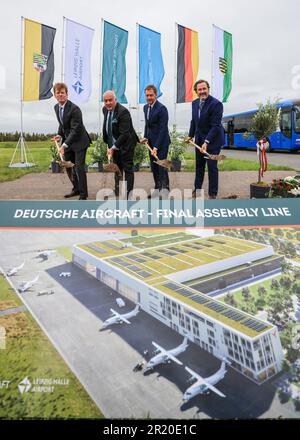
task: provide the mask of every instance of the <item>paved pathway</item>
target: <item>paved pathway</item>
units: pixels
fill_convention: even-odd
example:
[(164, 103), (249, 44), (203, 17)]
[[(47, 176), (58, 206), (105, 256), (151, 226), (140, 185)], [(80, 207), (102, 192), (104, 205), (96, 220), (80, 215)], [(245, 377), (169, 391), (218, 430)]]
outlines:
[[(64, 194), (70, 192), (71, 186), (68, 178), (66, 174), (53, 174), (48, 172), (46, 173), (32, 173), (24, 176), (14, 181), (0, 183), (0, 199), (26, 199), (49, 200), (64, 200)], [(219, 198), (225, 198), (233, 194), (237, 195), (238, 198), (245, 199), (249, 198), (249, 189), (250, 183), (257, 181), (257, 171), (251, 171), (245, 172), (234, 171), (230, 172), (221, 172), (219, 186)], [(104, 187), (109, 188), (113, 188), (114, 180), (112, 173), (105, 173), (90, 172), (88, 175), (89, 200), (95, 200), (97, 192)], [(195, 175), (194, 172), (169, 172), (171, 189), (180, 188), (181, 190), (186, 189), (192, 189)], [(153, 180), (151, 172), (137, 172), (135, 175), (135, 189), (140, 188), (145, 190), (149, 193), (151, 188), (153, 188)], [(275, 178), (285, 177), (291, 175), (292, 171), (273, 171), (266, 174), (265, 181), (270, 182)], [(204, 185), (205, 197), (207, 197), (207, 176), (206, 174)]]

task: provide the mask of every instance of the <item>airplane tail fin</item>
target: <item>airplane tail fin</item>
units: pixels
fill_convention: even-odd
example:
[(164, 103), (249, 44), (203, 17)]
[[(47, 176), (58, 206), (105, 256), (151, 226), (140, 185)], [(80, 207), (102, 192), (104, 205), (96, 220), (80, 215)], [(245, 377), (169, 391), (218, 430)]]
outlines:
[(185, 336), (181, 345), (183, 346), (187, 346), (188, 344), (188, 338)]

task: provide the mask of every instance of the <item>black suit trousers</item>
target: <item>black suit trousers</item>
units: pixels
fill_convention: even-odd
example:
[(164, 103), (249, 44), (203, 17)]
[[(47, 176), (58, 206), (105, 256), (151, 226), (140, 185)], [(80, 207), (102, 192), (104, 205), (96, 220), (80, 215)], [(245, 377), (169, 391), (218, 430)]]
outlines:
[(70, 161), (76, 165), (72, 168), (66, 168), (67, 173), (70, 180), (73, 186), (73, 191), (79, 192), (80, 196), (84, 197), (88, 197), (87, 180), (85, 168), (85, 160), (87, 149), (83, 149), (78, 151), (74, 151), (69, 149), (66, 149), (64, 155), (65, 161)]
[(129, 194), (133, 189), (134, 185), (134, 166), (133, 162), (134, 152), (134, 147), (128, 151), (125, 152), (121, 150), (115, 150), (113, 154), (113, 162), (118, 165), (121, 172), (122, 176), (120, 176), (115, 172), (115, 191), (117, 196), (119, 193), (119, 183), (123, 178), (123, 174), (125, 174), (125, 180), (127, 184), (127, 198)]
[[(204, 178), (206, 163), (208, 168), (208, 192), (209, 196), (216, 196), (218, 192), (218, 161), (214, 160), (207, 160), (202, 153), (201, 154), (197, 148), (196, 150), (196, 173), (194, 186), (196, 190), (202, 188)], [(215, 147), (207, 150), (211, 154), (216, 154), (216, 155), (220, 153), (221, 147)]]
[[(169, 179), (168, 172), (167, 168), (161, 166), (154, 162), (157, 160), (153, 157), (149, 151), (150, 164), (151, 170), (152, 172), (155, 185), (155, 189), (161, 190), (162, 189), (168, 189), (169, 191)], [(168, 153), (168, 147), (166, 147), (159, 150), (158, 155), (158, 159), (161, 160), (167, 159)], [(152, 148), (151, 142), (149, 142), (149, 144)]]

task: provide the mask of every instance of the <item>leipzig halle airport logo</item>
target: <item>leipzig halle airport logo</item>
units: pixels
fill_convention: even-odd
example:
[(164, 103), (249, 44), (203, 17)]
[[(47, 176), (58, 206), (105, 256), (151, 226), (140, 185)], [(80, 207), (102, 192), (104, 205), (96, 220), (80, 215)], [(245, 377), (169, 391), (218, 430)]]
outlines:
[(21, 394), (25, 394), (29, 392), (32, 393), (54, 393), (55, 387), (60, 386), (65, 386), (69, 385), (69, 379), (61, 378), (35, 378), (30, 381), (28, 377), (25, 377), (18, 385), (19, 391)]
[(26, 378), (21, 381), (18, 386), (19, 390), (21, 394), (29, 392), (29, 391), (31, 388), (31, 383), (28, 378), (27, 376)]

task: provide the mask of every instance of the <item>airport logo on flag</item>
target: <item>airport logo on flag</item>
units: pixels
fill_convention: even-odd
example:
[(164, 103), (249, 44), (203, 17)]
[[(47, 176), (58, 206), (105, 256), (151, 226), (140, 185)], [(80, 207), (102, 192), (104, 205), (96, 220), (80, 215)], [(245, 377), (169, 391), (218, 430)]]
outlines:
[(18, 386), (20, 392), (22, 395), (25, 391), (25, 393), (29, 391), (31, 387), (31, 383), (28, 378), (27, 376), (26, 378), (21, 381)]
[(84, 89), (82, 83), (79, 81), (78, 81), (73, 85), (72, 86), (73, 88), (78, 95), (82, 92), (84, 91)]
[(225, 75), (227, 71), (227, 60), (225, 58), (219, 57), (219, 68), (221, 72), (221, 73)]
[(33, 56), (33, 63), (34, 67), (37, 71), (41, 73), (46, 71), (47, 70), (47, 66), (48, 56), (42, 54), (34, 53)]

